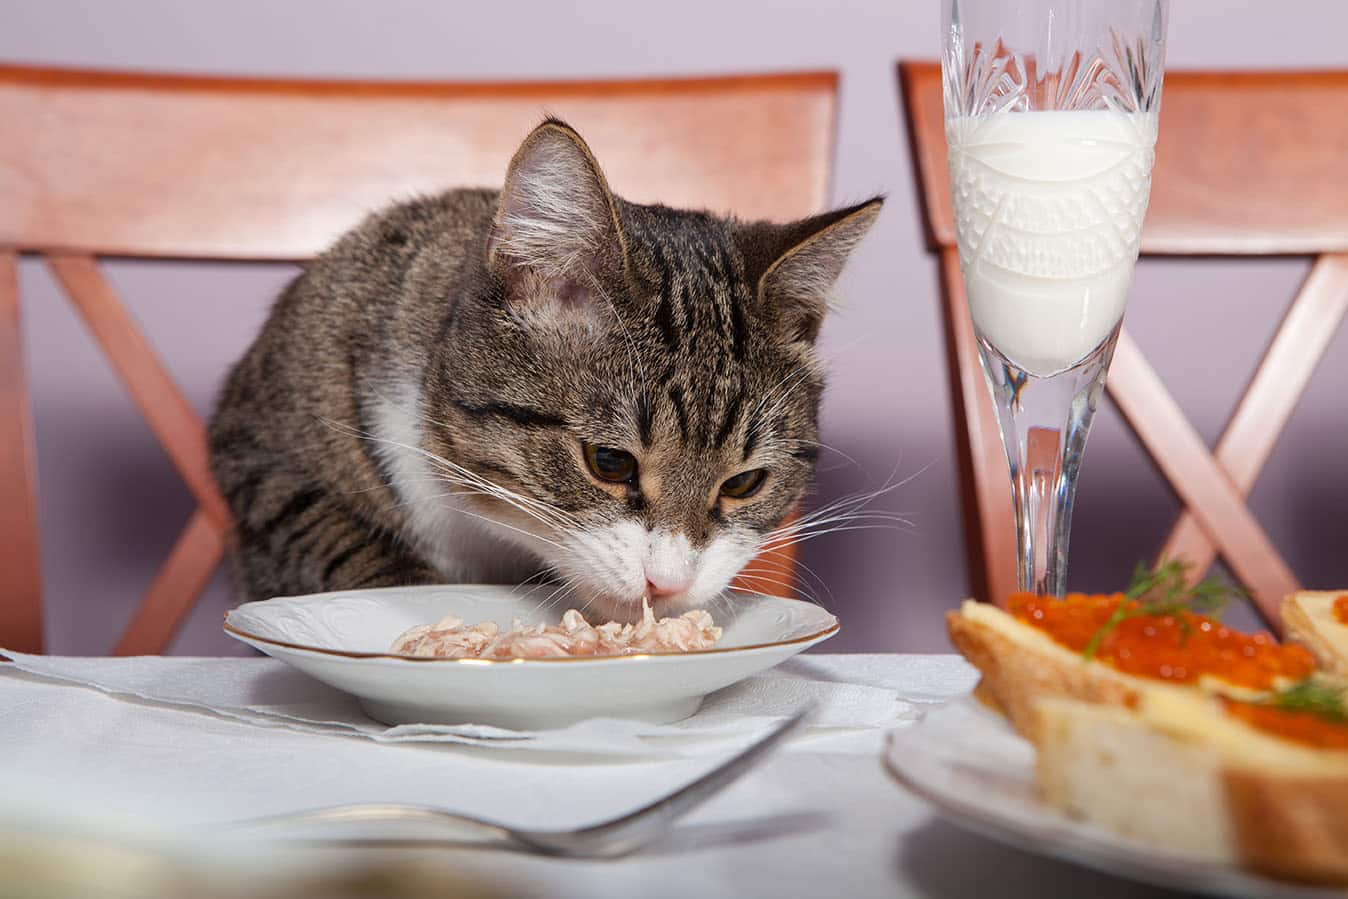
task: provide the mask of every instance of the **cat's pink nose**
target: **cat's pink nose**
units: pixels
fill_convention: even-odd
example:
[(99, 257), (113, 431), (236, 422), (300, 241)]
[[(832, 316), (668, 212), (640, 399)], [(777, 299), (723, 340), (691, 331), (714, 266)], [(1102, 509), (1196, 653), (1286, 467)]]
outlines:
[(649, 595), (652, 599), (672, 596), (686, 591), (691, 585), (691, 577), (686, 574), (672, 574), (647, 570), (646, 575), (646, 588)]

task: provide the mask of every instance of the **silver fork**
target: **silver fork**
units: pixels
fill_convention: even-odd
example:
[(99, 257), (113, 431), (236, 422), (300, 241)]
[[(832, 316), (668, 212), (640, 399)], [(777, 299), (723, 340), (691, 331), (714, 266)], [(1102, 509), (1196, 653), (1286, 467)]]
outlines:
[[(454, 812), (428, 805), (363, 803), (319, 808), (232, 822), (230, 828), (248, 828), (308, 822), (357, 822), (361, 821), (450, 822), (469, 825), (486, 834), (493, 834), (516, 847), (546, 855), (575, 858), (612, 858), (631, 853), (663, 835), (674, 822), (741, 777), (807, 721), (814, 709), (807, 706), (774, 728), (771, 732), (717, 767), (674, 792), (627, 813), (596, 824), (570, 830), (540, 830), (513, 828), (491, 820)], [(322, 843), (346, 842), (342, 839), (323, 838)], [(368, 838), (351, 841), (369, 843)]]

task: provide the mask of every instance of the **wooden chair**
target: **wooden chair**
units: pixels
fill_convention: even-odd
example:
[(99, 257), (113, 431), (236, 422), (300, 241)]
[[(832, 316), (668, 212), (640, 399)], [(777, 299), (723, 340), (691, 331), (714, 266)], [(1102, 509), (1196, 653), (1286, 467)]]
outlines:
[[(98, 256), (201, 260), (305, 260), (369, 212), (396, 198), (458, 186), (499, 186), (516, 145), (547, 111), (567, 119), (591, 141), (615, 189), (629, 199), (734, 211), (740, 216), (786, 219), (817, 212), (828, 202), (837, 80), (833, 73), (615, 82), (510, 84), (376, 83), (224, 79), (0, 67), (0, 307), (0, 645), (33, 652), (43, 648), (42, 601), (33, 446), (21, 335), (16, 259), (24, 252), (43, 256), (112, 364), (199, 505), (118, 642), (116, 654), (160, 653), (221, 561), (231, 517), (209, 474), (204, 426), (99, 269)], [(755, 570), (789, 583), (794, 568), (791, 552), (758, 559)]]
[[(1185, 506), (1159, 553), (1163, 558), (1187, 558), (1201, 576), (1219, 553), (1250, 593), (1264, 618), (1279, 629), (1278, 602), (1299, 584), (1250, 511), (1245, 500), (1318, 361), (1348, 307), (1348, 93), (1348, 72), (1240, 73), (1175, 72), (1166, 74), (1156, 163), (1142, 246), (1144, 255), (1313, 255), (1316, 262), (1213, 452), (1204, 443), (1125, 330), (1120, 337), (1107, 383), (1108, 393)], [(984, 382), (961, 280), (947, 168), (940, 66), (932, 63), (900, 63), (899, 77), (930, 249), (939, 255), (955, 419), (964, 422), (959, 446), (971, 571), (977, 596), (1003, 601), (1015, 588), (1015, 545), (1009, 481), (993, 408)]]

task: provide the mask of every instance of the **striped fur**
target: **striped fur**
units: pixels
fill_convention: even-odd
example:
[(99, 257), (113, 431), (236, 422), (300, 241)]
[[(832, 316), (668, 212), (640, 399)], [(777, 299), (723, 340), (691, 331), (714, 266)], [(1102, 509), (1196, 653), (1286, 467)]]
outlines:
[[(561, 581), (566, 601), (628, 615), (654, 575), (688, 582), (676, 600), (700, 604), (722, 589), (799, 499), (813, 471), (822, 373), (812, 345), (833, 279), (879, 210), (879, 200), (787, 225), (743, 223), (702, 213), (626, 203), (612, 194), (586, 144), (566, 125), (550, 120), (530, 135), (513, 160), (503, 191), (461, 190), (394, 206), (344, 236), (284, 291), (259, 337), (230, 374), (209, 430), (214, 472), (237, 520), (233, 554), (242, 599), (360, 587), (452, 581), (520, 581), (543, 572)], [(581, 448), (586, 444), (624, 449), (638, 458), (640, 478), (628, 486), (606, 483), (589, 474)], [(742, 501), (718, 495), (725, 479), (753, 467), (769, 472), (760, 493)]]

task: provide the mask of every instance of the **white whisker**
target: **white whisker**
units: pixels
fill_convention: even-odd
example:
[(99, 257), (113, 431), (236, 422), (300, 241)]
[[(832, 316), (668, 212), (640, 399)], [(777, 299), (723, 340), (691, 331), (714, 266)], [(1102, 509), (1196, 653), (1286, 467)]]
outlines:
[(351, 426), (325, 419), (321, 419), (330, 427), (355, 437), (392, 446), (418, 454), (446, 473), (465, 479), (463, 486), (479, 486), (482, 492), (489, 493), (518, 507), (521, 503), (534, 507), (540, 514), (555, 517), (562, 527), (574, 521), (573, 517), (551, 505), (530, 497), (525, 497), (439, 455), (420, 447), (374, 435)]
[(578, 524), (574, 517), (547, 503), (511, 491), (450, 460), (422, 448), (402, 442), (379, 437), (344, 424), (323, 419), (328, 426), (355, 437), (392, 446), (415, 453), (430, 461), (451, 482), (473, 491), (499, 499), (553, 529), (565, 533), (575, 528)]

